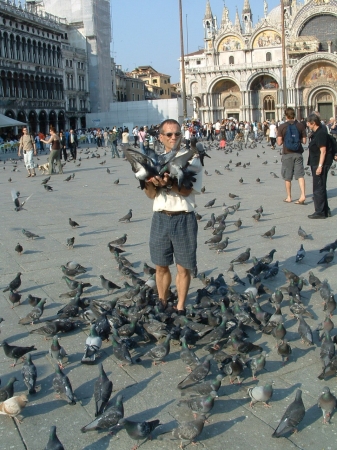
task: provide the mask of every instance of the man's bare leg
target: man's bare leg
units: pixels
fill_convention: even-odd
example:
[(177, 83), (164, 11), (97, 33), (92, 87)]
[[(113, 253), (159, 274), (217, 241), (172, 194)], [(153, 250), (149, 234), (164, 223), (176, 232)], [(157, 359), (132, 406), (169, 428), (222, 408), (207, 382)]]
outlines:
[(180, 310), (184, 310), (185, 308), (185, 303), (190, 284), (191, 279), (190, 270), (183, 267), (178, 264), (177, 265), (176, 285), (178, 296), (178, 302), (177, 307), (178, 311)]
[(156, 283), (158, 291), (159, 298), (162, 303), (166, 308), (167, 302), (168, 294), (171, 283), (171, 273), (168, 266), (160, 266), (156, 265)]
[(286, 179), (285, 184), (286, 189), (287, 197), (285, 200), (285, 201), (290, 202), (292, 201), (291, 192), (291, 181), (287, 181)]
[(306, 197), (305, 192), (305, 181), (304, 177), (302, 177), (298, 179), (300, 189), (301, 193), (299, 200), (300, 202), (305, 201)]

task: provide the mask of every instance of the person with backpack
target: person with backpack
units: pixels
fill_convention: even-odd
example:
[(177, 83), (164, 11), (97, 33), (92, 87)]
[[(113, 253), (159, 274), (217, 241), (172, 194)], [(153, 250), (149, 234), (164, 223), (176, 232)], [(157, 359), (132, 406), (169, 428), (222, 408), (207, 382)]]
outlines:
[(282, 156), (282, 162), (281, 175), (285, 182), (287, 196), (283, 201), (288, 203), (292, 203), (291, 185), (293, 177), (298, 180), (301, 193), (299, 199), (294, 203), (298, 205), (305, 205), (305, 187), (303, 157), (303, 148), (302, 144), (306, 143), (307, 136), (305, 127), (302, 123), (295, 120), (295, 112), (293, 108), (288, 107), (285, 112), (286, 121), (278, 126), (277, 143), (279, 145), (283, 145)]
[(327, 177), (329, 170), (334, 158), (334, 147), (330, 144), (330, 138), (333, 143), (331, 136), (327, 132), (325, 128), (321, 123), (321, 118), (315, 113), (313, 113), (308, 116), (307, 124), (312, 133), (309, 145), (309, 150), (308, 165), (310, 165), (313, 179), (313, 197), (315, 209), (314, 213), (307, 217), (311, 219), (324, 219), (332, 216), (328, 204), (326, 184), (327, 186)]

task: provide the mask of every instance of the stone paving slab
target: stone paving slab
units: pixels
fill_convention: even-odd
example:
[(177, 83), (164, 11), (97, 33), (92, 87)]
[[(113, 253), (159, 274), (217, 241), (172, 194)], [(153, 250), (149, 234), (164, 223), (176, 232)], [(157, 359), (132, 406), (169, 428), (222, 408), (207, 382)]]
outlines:
[[(8, 417), (0, 417), (0, 435), (3, 449), (43, 449), (48, 439), (49, 427), (55, 423), (58, 435), (67, 450), (99, 450), (116, 448), (128, 450), (135, 444), (122, 429), (113, 437), (104, 432), (81, 433), (80, 429), (94, 418), (93, 385), (97, 375), (97, 368), (80, 364), (89, 327), (61, 336), (61, 343), (70, 355), (64, 371), (70, 378), (78, 403), (73, 407), (55, 398), (52, 386), (53, 363), (48, 354), (51, 341), (29, 332), (40, 324), (24, 326), (17, 324), (31, 309), (26, 298), (30, 294), (48, 298), (43, 319), (53, 316), (68, 300), (58, 296), (69, 290), (62, 277), (60, 266), (73, 259), (88, 268), (88, 273), (77, 278), (91, 283), (92, 287), (85, 291), (84, 296), (101, 299), (108, 298), (99, 281), (100, 273), (122, 286), (123, 280), (119, 275), (114, 258), (107, 249), (107, 243), (127, 233), (126, 256), (135, 264), (135, 271), (142, 275), (143, 262), (150, 263), (148, 244), (152, 204), (140, 190), (127, 162), (120, 159), (111, 159), (109, 151), (104, 157), (102, 149), (100, 159), (81, 157), (81, 168), (71, 162), (66, 164), (63, 175), (53, 175), (50, 182), (55, 191), (47, 193), (41, 185), (44, 174), (28, 180), (22, 163), (18, 164), (19, 172), (11, 172), (12, 163), (8, 160), (0, 173), (0, 219), (2, 224), (0, 238), (0, 287), (4, 288), (18, 271), (22, 272), (22, 304), (12, 309), (6, 293), (1, 293), (2, 306), (0, 316), (6, 319), (1, 326), (1, 338), (20, 345), (35, 345), (37, 349), (32, 356), (37, 367), (40, 390), (35, 396), (29, 396), (29, 403), (23, 413), (25, 420), (18, 426)], [(249, 246), (252, 256), (261, 257), (275, 247), (275, 258), (282, 266), (306, 278), (310, 269), (322, 279), (327, 278), (332, 288), (336, 290), (335, 263), (326, 269), (315, 265), (321, 256), (319, 248), (335, 239), (334, 226), (337, 209), (337, 180), (331, 176), (328, 182), (332, 218), (318, 223), (306, 218), (313, 211), (311, 177), (306, 177), (308, 198), (306, 206), (282, 203), (285, 193), (283, 180), (271, 177), (270, 171), (280, 176), (280, 155), (264, 143), (256, 148), (227, 154), (212, 148), (209, 152), (212, 158), (205, 161), (209, 176), (204, 175), (205, 194), (197, 197), (197, 211), (204, 216), (199, 224), (198, 247), (198, 271), (216, 277), (220, 272), (229, 281), (226, 271), (231, 260)], [(274, 395), (269, 410), (260, 405), (250, 408), (246, 392), (248, 386), (255, 385), (249, 369), (244, 369), (242, 386), (230, 385), (225, 377), (211, 416), (198, 441), (204, 449), (243, 448), (248, 445), (262, 450), (279, 449), (333, 449), (336, 438), (336, 416), (332, 417), (330, 426), (322, 425), (322, 415), (316, 404), (321, 388), (326, 385), (335, 391), (335, 378), (319, 381), (320, 366), (318, 337), (314, 333), (315, 347), (309, 348), (299, 341), (296, 321), (289, 314), (288, 301), (282, 306), (288, 338), (294, 351), (289, 362), (284, 367), (276, 351), (274, 337), (249, 331), (249, 338), (263, 347), (268, 353), (266, 369), (260, 374), (258, 384), (274, 380)], [(146, 360), (138, 364), (121, 367), (112, 355), (111, 343), (102, 343), (101, 357), (105, 370), (114, 384), (113, 398), (122, 393), (125, 404), (125, 416), (135, 420), (151, 420), (158, 418), (164, 425), (153, 433), (154, 440), (143, 445), (143, 449), (175, 449), (180, 443), (155, 439), (160, 432), (167, 431), (177, 424), (176, 419), (183, 420), (191, 418), (191, 412), (177, 405), (180, 395), (176, 388), (177, 383), (186, 376), (186, 370), (179, 358), (179, 347), (173, 344), (165, 365), (153, 366)], [(303, 391), (303, 398), (307, 411), (297, 435), (272, 440), (271, 435), (288, 404), (294, 400), (295, 390), (300, 387)], [(223, 254), (216, 254), (203, 243), (210, 237), (210, 231), (203, 229), (212, 212), (216, 215), (222, 213), (223, 203), (234, 206), (239, 200), (241, 204), (239, 211), (227, 218), (225, 236), (229, 236), (229, 246)], [(314, 330), (324, 317), (320, 295), (305, 285), (302, 300), (314, 315), (315, 319), (305, 319)], [(15, 393), (27, 392), (21, 377), (22, 363), (11, 369), (10, 362), (0, 348), (0, 374), (3, 387), (12, 375), (20, 380), (15, 385)], [(34, 194), (26, 205), (27, 211), (14, 212), (10, 192), (11, 188), (20, 191), (23, 197)], [(287, 283), (281, 271), (275, 279), (264, 282), (272, 290)], [(295, 264), (295, 255), (302, 242), (307, 253), (303, 263)], [(198, 279), (192, 279), (189, 299), (193, 301), (196, 290), (202, 286)], [(21, 232), (23, 227), (41, 236), (28, 242)], [(251, 217), (261, 204), (265, 210), (260, 222), (256, 223)], [(276, 224), (276, 235), (271, 241), (260, 236)], [(125, 224), (117, 221), (132, 208), (133, 212), (132, 222)], [(311, 237), (303, 242), (297, 235), (299, 224)], [(250, 263), (234, 267), (243, 280)], [(148, 349), (148, 344), (132, 351), (132, 356), (140, 356)], [(259, 301), (267, 311), (274, 311), (264, 295)], [(20, 256), (13, 250), (18, 241), (24, 246), (24, 254)], [(66, 239), (75, 236), (74, 250), (67, 250)], [(79, 228), (71, 229), (68, 223), (69, 216), (80, 224)], [(299, 191), (296, 181), (293, 185), (293, 200), (297, 199)], [(207, 209), (203, 206), (214, 197), (216, 201), (213, 208)], [(244, 223), (238, 231), (233, 224), (240, 217)], [(62, 181), (73, 172), (76, 178), (69, 182)], [(229, 192), (237, 194), (239, 198), (233, 200), (228, 197)], [(223, 169), (230, 160), (231, 172)], [(216, 364), (212, 363), (212, 375), (217, 372)], [(197, 353), (202, 358), (206, 353), (198, 348)], [(219, 169), (223, 175), (216, 175), (214, 169)], [(251, 162), (245, 170), (242, 165)], [(113, 183), (119, 177), (119, 186)], [(245, 288), (235, 287), (241, 293)], [(241, 160), (241, 167), (234, 167)], [(40, 162), (47, 157), (42, 154)], [(99, 165), (105, 159), (106, 165)]]

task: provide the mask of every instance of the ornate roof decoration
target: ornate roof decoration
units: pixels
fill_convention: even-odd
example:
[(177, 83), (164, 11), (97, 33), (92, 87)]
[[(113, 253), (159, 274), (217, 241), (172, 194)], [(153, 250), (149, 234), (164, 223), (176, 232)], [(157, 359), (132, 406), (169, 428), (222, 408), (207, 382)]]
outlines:
[(246, 13), (252, 14), (251, 13), (251, 9), (250, 5), (249, 0), (245, 0), (244, 2), (243, 11), (241, 12)]
[(210, 1), (208, 0), (207, 1), (206, 6), (205, 17), (204, 15), (204, 20), (212, 20), (213, 18), (212, 12), (211, 9)]

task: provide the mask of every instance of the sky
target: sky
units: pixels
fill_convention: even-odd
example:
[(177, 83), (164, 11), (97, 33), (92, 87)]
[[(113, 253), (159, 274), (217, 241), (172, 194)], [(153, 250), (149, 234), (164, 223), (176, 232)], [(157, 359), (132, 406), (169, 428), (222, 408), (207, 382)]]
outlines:
[[(117, 64), (121, 65), (123, 70), (131, 71), (136, 67), (142, 65), (150, 65), (157, 71), (171, 76), (171, 83), (180, 81), (179, 69), (180, 45), (179, 16), (179, 0), (111, 0), (113, 41), (111, 47), (112, 54)], [(204, 36), (202, 22), (205, 12), (206, 0), (182, 0), (185, 54), (193, 52), (204, 47)], [(263, 0), (250, 0), (254, 25), (263, 15)], [(226, 5), (229, 9), (230, 19), (234, 22), (237, 4), (240, 16), (241, 15), (244, 0), (233, 1), (225, 0)], [(224, 2), (223, 0), (210, 0), (213, 15), (217, 16), (218, 26), (220, 26)], [(280, 0), (267, 0), (269, 13), (275, 6), (280, 5)]]

